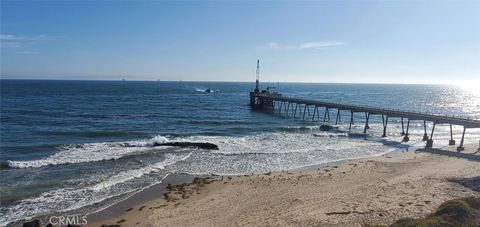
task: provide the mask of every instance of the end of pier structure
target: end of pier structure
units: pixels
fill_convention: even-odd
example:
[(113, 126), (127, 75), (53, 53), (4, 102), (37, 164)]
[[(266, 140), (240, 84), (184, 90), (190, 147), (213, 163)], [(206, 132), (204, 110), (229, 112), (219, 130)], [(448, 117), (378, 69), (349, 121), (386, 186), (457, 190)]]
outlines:
[(260, 98), (263, 97), (276, 96), (280, 96), (280, 94), (276, 92), (270, 92), (270, 88), (276, 88), (274, 87), (267, 87), (266, 90), (260, 90), (259, 81), (259, 75), (260, 71), (259, 64), (259, 59), (257, 59), (256, 78), (256, 85), (254, 90), (250, 92), (250, 105), (253, 110), (259, 110), (267, 112), (273, 112), (274, 110), (274, 103), (273, 99)]

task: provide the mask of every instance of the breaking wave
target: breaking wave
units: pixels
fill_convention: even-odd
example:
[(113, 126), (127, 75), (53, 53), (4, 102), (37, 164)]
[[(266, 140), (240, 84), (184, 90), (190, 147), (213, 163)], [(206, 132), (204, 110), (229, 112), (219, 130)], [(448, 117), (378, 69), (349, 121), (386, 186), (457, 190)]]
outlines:
[[(73, 163), (91, 162), (103, 160), (116, 159), (126, 156), (153, 152), (157, 149), (170, 149), (164, 153), (164, 160), (133, 169), (122, 169), (117, 173), (110, 171), (105, 175), (85, 180), (81, 187), (71, 187), (61, 188), (42, 193), (35, 197), (21, 200), (10, 206), (1, 208), (1, 212), (9, 219), (0, 218), (1, 224), (14, 220), (46, 214), (53, 210), (60, 211), (72, 210), (87, 206), (117, 196), (124, 196), (155, 183), (166, 174), (174, 172), (181, 172), (195, 174), (223, 174), (227, 175), (293, 169), (327, 162), (380, 155), (392, 150), (392, 146), (387, 145), (377, 140), (353, 139), (351, 133), (339, 131), (326, 131), (316, 130), (299, 133), (280, 132), (260, 133), (236, 137), (232, 136), (204, 136), (170, 137), (158, 136), (144, 140), (119, 142), (90, 143), (79, 145), (71, 145), (63, 147), (55, 154), (39, 160), (21, 161), (8, 161), (9, 166), (16, 168), (26, 168)], [(173, 148), (153, 147), (154, 143), (172, 142), (171, 140), (181, 142), (207, 142), (216, 144), (220, 150), (192, 150), (188, 148)]]
[[(58, 152), (45, 158), (37, 160), (19, 161), (8, 161), (8, 166), (12, 168), (32, 168), (45, 166), (88, 162), (118, 159), (127, 155), (138, 154), (152, 150), (153, 143), (162, 143), (170, 141), (166, 137), (160, 136), (156, 136), (148, 140), (144, 140), (124, 142), (112, 142), (90, 143), (75, 145), (68, 145), (60, 147)], [(155, 147), (156, 150), (166, 149), (169, 147)]]
[[(147, 174), (157, 173), (165, 168), (165, 167), (184, 160), (188, 158), (192, 152), (183, 154), (166, 154), (165, 160), (141, 168), (125, 171), (107, 179), (107, 180), (87, 187), (79, 188), (63, 188), (43, 193), (34, 198), (22, 200), (9, 208), (1, 207), (2, 216), (0, 219), (0, 225), (4, 225), (12, 221), (28, 218), (48, 213), (54, 210), (59, 212), (77, 209), (89, 205), (100, 202), (113, 197), (136, 191), (139, 188), (123, 187), (117, 187), (124, 183), (141, 177)], [(167, 174), (158, 181), (149, 183), (146, 187), (160, 182), (168, 176)], [(4, 219), (8, 216), (9, 220)]]

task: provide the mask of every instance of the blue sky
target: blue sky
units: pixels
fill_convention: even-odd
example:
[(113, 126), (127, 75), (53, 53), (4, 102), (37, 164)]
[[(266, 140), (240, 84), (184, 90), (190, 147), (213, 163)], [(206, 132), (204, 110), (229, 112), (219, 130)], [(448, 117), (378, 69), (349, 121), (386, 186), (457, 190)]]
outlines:
[(400, 83), (449, 83), (459, 81), (473, 81), (480, 77), (480, 2), (253, 2), (189, 2), (87, 1), (83, 2), (67, 1), (1, 1), (1, 78), (61, 79), (150, 80), (254, 81), (256, 58), (261, 60), (261, 81)]

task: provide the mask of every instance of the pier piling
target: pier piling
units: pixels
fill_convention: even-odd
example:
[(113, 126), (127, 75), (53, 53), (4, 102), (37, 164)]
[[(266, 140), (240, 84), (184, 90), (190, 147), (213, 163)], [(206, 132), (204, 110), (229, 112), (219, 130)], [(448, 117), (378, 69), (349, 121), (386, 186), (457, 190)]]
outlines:
[(382, 137), (386, 137), (387, 136), (386, 134), (388, 122), (388, 114), (385, 119), (384, 115), (382, 115), (383, 128), (383, 132)]
[(306, 109), (307, 109), (307, 105), (305, 103), (303, 114), (303, 121), (305, 119)]
[(320, 110), (317, 106), (317, 120), (320, 121)]
[(330, 120), (329, 113), (329, 109), (327, 106), (325, 110), (323, 122), (326, 122), (327, 114), (328, 116), (329, 122)]
[(452, 124), (450, 124), (450, 136), (449, 145), (455, 145), (455, 140), (453, 139), (453, 135)]
[(295, 106), (293, 119), (294, 118), (295, 120), (296, 116), (297, 108), (299, 104), (297, 103)]
[(424, 129), (424, 135), (422, 140), (425, 141), (427, 141), (429, 139), (427, 133), (426, 125), (426, 121), (424, 119), (423, 123)]
[(460, 144), (457, 148), (457, 151), (463, 151), (464, 149), (463, 144), (464, 146), (464, 140), (466, 129), (466, 127), (464, 126), (462, 135), (461, 139)]
[(406, 132), (404, 137), (403, 140), (404, 142), (408, 142), (409, 140), (409, 131), (410, 119), (408, 119), (407, 122)]
[[(424, 129), (423, 140), (427, 140), (426, 147), (433, 147), (433, 137), (435, 128), (437, 124), (449, 124), (450, 128), (450, 136), (449, 145), (455, 145), (455, 141), (453, 138), (453, 125), (463, 126), (463, 130), (461, 140), (457, 150), (461, 152), (464, 148), (465, 134), (467, 128), (480, 128), (480, 121), (471, 119), (448, 116), (435, 115), (431, 114), (381, 108), (337, 103), (288, 97), (283, 96), (277, 93), (272, 93), (267, 90), (250, 92), (250, 104), (253, 109), (272, 113), (287, 117), (293, 112), (293, 118), (297, 117), (297, 109), (303, 120), (305, 120), (306, 115), (311, 116), (314, 122), (316, 117), (320, 120), (319, 108), (325, 108), (325, 112), (323, 118), (323, 122), (330, 121), (330, 109), (337, 109), (337, 114), (335, 124), (341, 123), (341, 110), (350, 111), (349, 131), (354, 123), (354, 112), (365, 114), (365, 125), (363, 131), (366, 134), (369, 127), (369, 121), (370, 115), (382, 115), (382, 122), (383, 126), (382, 137), (387, 137), (388, 118), (396, 118), (400, 118), (401, 122), (403, 141), (405, 142), (409, 141), (409, 135), (410, 121), (413, 120), (417, 121), (422, 120)], [(427, 133), (427, 121), (433, 123), (432, 130), (429, 137)], [(311, 115), (309, 106), (313, 106), (313, 115)], [(405, 117), (407, 121), (406, 129), (404, 125)]]
[(427, 141), (426, 146), (427, 148), (431, 148), (433, 145), (433, 136), (435, 128), (435, 124), (436, 125), (434, 121), (430, 137)]
[(405, 135), (404, 126), (404, 119), (405, 118), (401, 117), (401, 121), (402, 133), (401, 134), (402, 136)]
[(351, 112), (351, 116), (350, 121), (349, 129), (350, 131), (353, 123), (354, 125), (353, 113), (353, 109)]
[(290, 107), (289, 109), (290, 105), (290, 102), (288, 102), (286, 110), (286, 114), (285, 117), (288, 118), (288, 114)]
[(342, 121), (340, 119), (340, 109), (337, 110), (336, 122), (335, 120), (335, 126), (336, 124), (337, 126), (338, 122)]
[(366, 119), (365, 121), (364, 132), (362, 133), (366, 134), (367, 130), (369, 127), (368, 120), (369, 122), (369, 113), (365, 112), (365, 119)]

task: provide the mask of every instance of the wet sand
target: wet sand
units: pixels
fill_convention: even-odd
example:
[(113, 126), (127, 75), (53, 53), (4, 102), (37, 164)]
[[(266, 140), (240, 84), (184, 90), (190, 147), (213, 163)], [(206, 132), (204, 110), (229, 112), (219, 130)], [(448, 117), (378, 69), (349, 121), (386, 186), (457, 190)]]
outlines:
[[(439, 150), (425, 150), (409, 152), (394, 156), (386, 155), (378, 157), (347, 161), (295, 172), (279, 172), (242, 176), (197, 178), (192, 183), (169, 186), (167, 192), (139, 203), (126, 201), (122, 208), (123, 212), (103, 216), (104, 220), (98, 219), (89, 221), (89, 226), (113, 225), (128, 226), (291, 226), (361, 226), (367, 224), (389, 224), (403, 217), (421, 218), (433, 211), (444, 201), (458, 197), (473, 196), (480, 196), (480, 185), (468, 179), (480, 176), (480, 154), (477, 144), (466, 146), (465, 152), (457, 153), (454, 146)], [(464, 185), (457, 183), (459, 179)]]
[(151, 200), (157, 199), (163, 196), (164, 193), (168, 192), (167, 185), (175, 185), (192, 182), (195, 177), (191, 175), (185, 174), (169, 174), (162, 182), (151, 187), (147, 188), (140, 192), (122, 201), (111, 206), (96, 212), (88, 215), (88, 221), (94, 223), (98, 223), (110, 218), (117, 217), (125, 213), (131, 206), (136, 205), (141, 205)]

